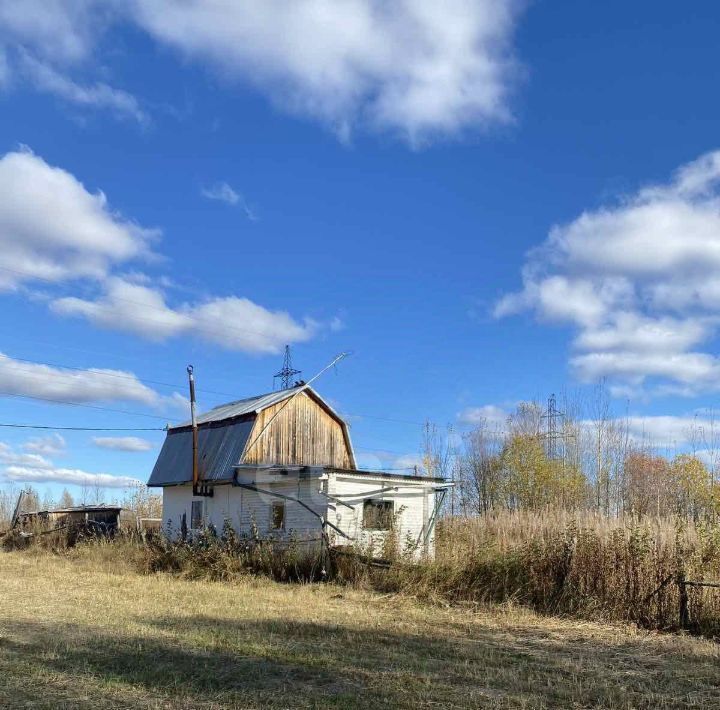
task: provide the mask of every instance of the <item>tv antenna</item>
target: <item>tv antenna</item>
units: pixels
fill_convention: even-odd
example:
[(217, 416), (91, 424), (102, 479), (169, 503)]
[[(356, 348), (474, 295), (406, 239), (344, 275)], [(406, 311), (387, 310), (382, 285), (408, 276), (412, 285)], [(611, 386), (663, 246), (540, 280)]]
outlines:
[(293, 368), (290, 346), (286, 344), (284, 354), (284, 360), (282, 369), (273, 376), (273, 390), (275, 390), (277, 380), (280, 380), (280, 389), (289, 389), (294, 383), (295, 375), (302, 375), (301, 371)]

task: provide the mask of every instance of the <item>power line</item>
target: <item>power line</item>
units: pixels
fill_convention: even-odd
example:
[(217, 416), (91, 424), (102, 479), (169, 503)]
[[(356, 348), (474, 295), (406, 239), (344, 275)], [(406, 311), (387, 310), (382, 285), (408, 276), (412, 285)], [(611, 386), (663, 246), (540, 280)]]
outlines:
[[(20, 362), (33, 365), (65, 369), (106, 377), (110, 377), (118, 379), (127, 379), (142, 384), (146, 383), (169, 387), (176, 389), (181, 389), (183, 385), (147, 379), (142, 380), (138, 377), (134, 375), (117, 372), (108, 372), (103, 369), (95, 368), (87, 368), (57, 363), (53, 363), (12, 356), (5, 356), (14, 362)], [(12, 365), (10, 366), (29, 372), (35, 372), (32, 369), (19, 367)], [(58, 375), (65, 374), (59, 371)], [(2, 364), (2, 359), (0, 356), (0, 364)], [(226, 393), (216, 393), (225, 395)]]
[(122, 414), (133, 416), (138, 416), (157, 419), (168, 422), (168, 418), (162, 416), (119, 409), (105, 407), (97, 405), (93, 405), (65, 400), (59, 400), (31, 395), (26, 395), (8, 392), (4, 391), (0, 391), (0, 396), (4, 396), (36, 400), (50, 403), (81, 407), (96, 410)]
[[(185, 385), (165, 382), (142, 378), (133, 375), (114, 372), (107, 372), (101, 369), (93, 368), (86, 368), (59, 363), (54, 363), (23, 358), (7, 356), (11, 368), (36, 375), (35, 369), (19, 366), (14, 362), (19, 362), (31, 365), (65, 369), (79, 372), (90, 373), (96, 376), (128, 380), (138, 384), (151, 384), (169, 387), (177, 390), (182, 389)], [(410, 420), (372, 415), (346, 412), (341, 412), (346, 417), (354, 417), (406, 424), (416, 426), (424, 426), (424, 423)], [(232, 393), (198, 387), (197, 391), (206, 394), (213, 394), (233, 398), (238, 395)], [(56, 372), (53, 376), (60, 377), (64, 376), (72, 377), (71, 373)], [(64, 403), (58, 400), (47, 399), (51, 402)], [(0, 357), (0, 366), (2, 362)]]
[(145, 428), (117, 428), (95, 427), (56, 426), (46, 425), (19, 424), (9, 423), (0, 423), (0, 427), (9, 428), (48, 430), (77, 431), (127, 432), (139, 432), (162, 431), (166, 431), (166, 429), (161, 427)]
[(354, 413), (344, 412), (343, 414), (347, 417), (365, 418), (396, 423), (401, 423), (416, 426), (425, 426), (426, 422), (418, 422), (409, 420), (371, 415)]

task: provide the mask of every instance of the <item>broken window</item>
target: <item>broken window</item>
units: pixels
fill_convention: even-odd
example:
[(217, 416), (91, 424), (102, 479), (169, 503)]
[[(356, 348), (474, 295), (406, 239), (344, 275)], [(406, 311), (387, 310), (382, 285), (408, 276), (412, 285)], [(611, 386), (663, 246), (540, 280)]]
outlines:
[(365, 529), (372, 530), (390, 530), (393, 524), (394, 510), (394, 502), (390, 501), (374, 499), (369, 499), (364, 502), (363, 507), (363, 525)]
[(285, 501), (276, 501), (272, 503), (271, 522), (271, 528), (274, 530), (284, 530), (285, 526)]
[(200, 529), (203, 527), (204, 509), (204, 500), (198, 500), (196, 501), (192, 501), (191, 506), (191, 529)]

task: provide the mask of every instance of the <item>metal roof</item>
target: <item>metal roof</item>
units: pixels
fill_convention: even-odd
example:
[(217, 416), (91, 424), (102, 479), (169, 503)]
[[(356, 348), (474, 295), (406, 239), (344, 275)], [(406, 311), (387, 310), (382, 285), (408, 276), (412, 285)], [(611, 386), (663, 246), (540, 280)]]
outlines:
[[(255, 413), (292, 396), (300, 387), (285, 389), (231, 402), (220, 405), (205, 413), (197, 416), (198, 425), (232, 419)], [(170, 428), (170, 430), (182, 428), (190, 426), (192, 422), (188, 422)], [(305, 390), (311, 390), (311, 388), (305, 386)], [(320, 397), (313, 391), (316, 397)]]
[[(231, 481), (234, 473), (234, 466), (240, 463), (241, 457), (254, 423), (254, 417), (246, 417), (223, 425), (198, 427), (198, 459), (200, 479), (204, 481), (219, 482)], [(148, 482), (148, 486), (160, 486), (187, 483), (192, 481), (192, 429), (174, 430), (170, 429)]]
[[(292, 396), (302, 390), (317, 401), (340, 422), (353, 464), (354, 456), (346, 422), (308, 385), (300, 385), (295, 387), (223, 404), (197, 417), (198, 431), (198, 457), (200, 480), (218, 483), (232, 481), (235, 466), (239, 465), (255, 420), (255, 414)], [(164, 443), (148, 482), (148, 486), (161, 486), (192, 482), (192, 431), (190, 421), (169, 429)]]

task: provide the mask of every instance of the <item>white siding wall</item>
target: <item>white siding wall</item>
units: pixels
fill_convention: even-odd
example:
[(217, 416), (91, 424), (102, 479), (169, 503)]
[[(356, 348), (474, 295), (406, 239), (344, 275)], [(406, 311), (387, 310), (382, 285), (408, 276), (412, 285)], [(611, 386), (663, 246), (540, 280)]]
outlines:
[[(251, 475), (243, 481), (263, 489), (299, 498), (355, 540), (348, 540), (329, 529), (331, 539), (338, 545), (357, 543), (372, 550), (375, 555), (381, 555), (388, 532), (364, 530), (363, 525), (363, 503), (368, 497), (393, 501), (397, 524), (395, 533), (401, 551), (411, 546), (416, 556), (434, 553), (434, 528), (425, 547), (424, 542), (425, 528), (434, 508), (435, 494), (428, 482), (421, 481), (384, 479), (363, 474), (330, 473), (327, 479), (272, 476), (260, 481)], [(163, 489), (163, 530), (175, 536), (179, 534), (183, 512), (190, 528), (192, 500), (205, 500), (205, 523), (214, 525), (218, 532), (222, 530), (225, 520), (229, 520), (239, 534), (251, 535), (254, 524), (260, 536), (279, 535), (271, 527), (272, 502), (282, 499), (230, 485), (216, 486), (213, 498), (193, 498), (191, 485), (167, 487)], [(285, 501), (285, 536), (292, 534), (299, 538), (317, 538), (320, 533), (320, 520), (296, 502)], [(342, 501), (352, 505), (353, 509), (331, 502), (328, 507), (328, 499), (319, 493), (321, 487), (332, 496), (340, 494)], [(395, 486), (399, 489), (367, 496), (371, 492)]]
[[(341, 473), (331, 473), (328, 490), (330, 496), (339, 496), (340, 500), (353, 505), (354, 511), (341, 504), (335, 504), (335, 510), (329, 510), (328, 519), (363, 547), (370, 548), (375, 555), (381, 555), (388, 533), (383, 531), (372, 531), (363, 529), (363, 502), (369, 498), (388, 501), (393, 501), (397, 527), (394, 532), (401, 552), (405, 550), (419, 556), (426, 552), (431, 555), (434, 553), (434, 529), (430, 536), (426, 551), (424, 544), (424, 529), (434, 507), (435, 492), (430, 489), (428, 482), (370, 477), (366, 474), (357, 475)], [(352, 544), (352, 541), (335, 534), (334, 542), (339, 545)], [(399, 490), (373, 494), (368, 496), (370, 492), (397, 486)]]
[[(272, 503), (283, 499), (228, 485), (217, 486), (212, 497), (193, 497), (191, 485), (167, 487), (163, 488), (163, 530), (174, 536), (179, 534), (183, 512), (189, 529), (191, 522), (191, 501), (204, 500), (205, 524), (214, 526), (218, 532), (222, 531), (225, 521), (229, 520), (238, 533), (250, 535), (254, 526), (260, 536), (284, 534), (271, 530)], [(318, 480), (296, 479), (268, 482), (258, 482), (257, 487), (298, 498), (323, 515), (327, 513), (324, 509), (325, 499), (312, 495), (312, 487), (319, 488)], [(320, 532), (320, 520), (297, 503), (292, 501), (285, 501), (285, 536), (293, 534), (298, 538), (318, 537)]]

